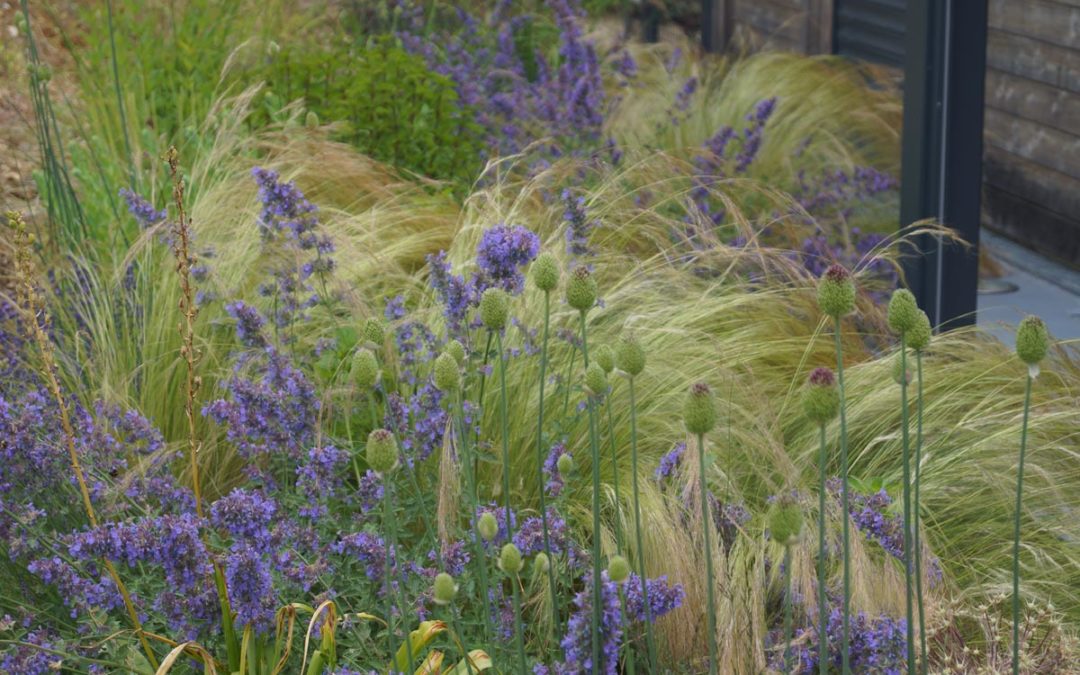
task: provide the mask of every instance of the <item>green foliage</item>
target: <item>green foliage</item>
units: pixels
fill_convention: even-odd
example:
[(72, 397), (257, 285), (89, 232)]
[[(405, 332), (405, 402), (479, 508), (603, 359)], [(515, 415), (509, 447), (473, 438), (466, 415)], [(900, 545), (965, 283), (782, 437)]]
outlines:
[(421, 56), (410, 54), (389, 39), (380, 39), (366, 46), (338, 42), (326, 50), (303, 44), (284, 48), (270, 58), (264, 76), (268, 88), (264, 97), (264, 108), (254, 117), (253, 124), (260, 126), (286, 103), (298, 98), (324, 122), (335, 123), (333, 135), (375, 159), (423, 176), (469, 184), (482, 168), (482, 137), (470, 109), (460, 106), (452, 80), (430, 70)]

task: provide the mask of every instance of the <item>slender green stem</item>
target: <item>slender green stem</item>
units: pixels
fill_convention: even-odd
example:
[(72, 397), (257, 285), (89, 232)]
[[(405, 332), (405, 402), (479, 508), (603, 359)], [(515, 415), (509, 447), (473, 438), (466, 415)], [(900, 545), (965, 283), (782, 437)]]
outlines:
[(907, 393), (908, 385), (906, 353), (906, 334), (901, 330), (900, 339), (901, 377), (900, 385), (901, 391), (902, 458), (904, 529), (904, 552), (903, 559), (905, 579), (907, 670), (910, 675), (915, 675), (916, 669), (913, 600), (912, 557), (913, 553), (912, 538), (912, 514), (911, 491), (909, 421), (908, 398)]
[(571, 378), (573, 371), (573, 367), (576, 361), (577, 350), (576, 345), (573, 345), (571, 351), (571, 357), (568, 363), (567, 368), (566, 375), (564, 379), (565, 394), (564, 397), (564, 403), (562, 411), (562, 418), (565, 419), (569, 408), (569, 403), (571, 387)]
[(607, 414), (609, 442), (611, 454), (614, 493), (616, 506), (615, 513), (615, 521), (616, 551), (620, 554), (624, 553), (624, 548), (620, 514), (621, 512), (621, 500), (619, 486), (619, 478), (618, 463), (613, 421), (611, 410), (610, 399), (605, 406)]
[(840, 317), (834, 317), (834, 335), (837, 364), (837, 377), (839, 397), (841, 465), (842, 532), (843, 598), (841, 654), (843, 675), (850, 675), (850, 659), (849, 655), (850, 635), (850, 605), (851, 595), (850, 572), (850, 524), (848, 470), (848, 443), (846, 427), (846, 405), (843, 374), (843, 361)]
[(791, 660), (792, 654), (792, 629), (793, 623), (791, 593), (791, 571), (792, 559), (791, 546), (785, 543), (784, 560), (784, 652), (785, 673), (793, 673)]
[(697, 437), (698, 445), (700, 492), (700, 498), (702, 506), (702, 523), (704, 554), (706, 564), (707, 602), (707, 621), (709, 656), (709, 671), (711, 675), (716, 675), (717, 669), (716, 621), (714, 591), (713, 549), (710, 536), (711, 524), (711, 519), (709, 511), (704, 443), (703, 434), (698, 433)]
[(1020, 602), (1019, 582), (1020, 578), (1020, 540), (1022, 497), (1024, 469), (1032, 383), (1033, 378), (1029, 369), (1026, 381), (1017, 483), (1017, 491), (1015, 511), (1013, 558), (1012, 637), (1012, 669), (1013, 675), (1018, 675), (1020, 646), (1019, 642)]
[(819, 653), (818, 657), (820, 675), (826, 675), (828, 668), (829, 655), (827, 642), (828, 638), (827, 580), (826, 533), (826, 493), (827, 453), (826, 432), (825, 425), (821, 424), (819, 428), (820, 437), (819, 450), (819, 498), (818, 531), (819, 546), (818, 561), (818, 583)]
[[(479, 395), (477, 401), (481, 407), (481, 411), (484, 403), (484, 397), (486, 382), (486, 369), (489, 361), (491, 346), (493, 335), (491, 331), (488, 331), (486, 344), (484, 351), (482, 365), (480, 369), (480, 376)], [(478, 428), (477, 435), (480, 433)]]
[(513, 539), (513, 521), (511, 516), (510, 479), (511, 468), (510, 464), (506, 374), (507, 360), (503, 350), (502, 332), (498, 332), (496, 336), (498, 353), (500, 378), (500, 408), (502, 459), (502, 483), (506, 520), (507, 536), (509, 541)]
[[(477, 517), (478, 498), (475, 474), (472, 463), (472, 455), (469, 434), (464, 421), (464, 413), (463, 392), (459, 391), (456, 400), (459, 431), (462, 444), (462, 463), (465, 467), (467, 490), (467, 500), (469, 504), (469, 515), (467, 521), (471, 521)], [(484, 545), (473, 526), (469, 532), (469, 538), (473, 545), (473, 560), (478, 569), (484, 614), (483, 623), (485, 645), (491, 645), (492, 636), (490, 604), (486, 556)]]
[[(626, 638), (623, 645), (625, 653), (623, 658), (628, 675), (635, 675), (636, 671), (636, 666), (632, 640)], [(630, 622), (626, 606), (626, 600), (623, 585), (623, 583), (618, 583), (617, 588), (621, 609), (626, 625), (626, 634), (629, 635), (629, 630)]]
[(923, 437), (923, 392), (922, 355), (921, 351), (916, 351), (917, 375), (917, 422), (916, 440), (914, 460), (914, 493), (913, 516), (915, 577), (920, 649), (920, 672), (925, 675), (928, 667), (925, 618), (924, 611), (922, 563), (923, 551), (920, 529), (920, 496), (922, 449)]
[(644, 550), (641, 525), (641, 514), (639, 498), (638, 456), (636, 414), (636, 401), (633, 377), (629, 377), (628, 384), (630, 401), (632, 485), (636, 546), (636, 556), (639, 576), (641, 580), (645, 620), (646, 641), (650, 668), (649, 673), (657, 672), (656, 652), (652, 626), (651, 606), (649, 602)]
[[(601, 553), (600, 506), (599, 446), (596, 425), (595, 401), (591, 395), (588, 399), (588, 408), (592, 480), (592, 523), (593, 527), (592, 538), (592, 575), (593, 587), (591, 620), (592, 654), (593, 671), (599, 672), (601, 661), (600, 629), (602, 606)], [(585, 367), (588, 368), (588, 357), (586, 312), (582, 311), (580, 315), (580, 326), (582, 341), (582, 350)]]
[(384, 494), (383, 498), (384, 516), (384, 522), (386, 529), (386, 542), (384, 560), (384, 569), (385, 617), (387, 624), (387, 647), (389, 658), (393, 662), (395, 652), (393, 644), (394, 640), (393, 600), (391, 566), (391, 549), (393, 537), (393, 518), (391, 501), (392, 497), (392, 485), (389, 475), (384, 475)]
[(543, 432), (546, 374), (550, 316), (550, 292), (544, 291), (544, 325), (539, 376), (539, 391), (536, 448), (537, 477), (543, 536), (544, 551), (548, 558), (550, 566), (548, 576), (550, 585), (552, 618), (552, 630), (557, 632), (559, 624), (559, 609), (557, 599), (557, 588), (554, 561), (551, 551), (545, 491), (545, 483), (543, 469), (544, 460), (543, 441)]
[(455, 639), (456, 644), (461, 652), (462, 657), (465, 662), (468, 675), (473, 675), (475, 670), (468, 649), (465, 645), (458, 626), (459, 622), (459, 616), (455, 607), (452, 605), (446, 609), (447, 623)]
[(520, 586), (517, 574), (513, 574), (510, 579), (512, 586), (513, 609), (515, 618), (515, 644), (519, 668), (518, 672), (523, 673), (529, 673), (526, 664), (526, 659), (523, 635), (523, 623), (521, 609)]

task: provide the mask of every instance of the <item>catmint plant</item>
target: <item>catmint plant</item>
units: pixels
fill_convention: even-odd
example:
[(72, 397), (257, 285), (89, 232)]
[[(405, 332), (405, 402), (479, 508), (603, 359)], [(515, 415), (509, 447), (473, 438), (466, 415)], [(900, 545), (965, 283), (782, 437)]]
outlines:
[(837, 365), (836, 373), (839, 399), (842, 524), (843, 597), (841, 651), (843, 675), (850, 674), (849, 648), (850, 642), (850, 608), (851, 594), (850, 571), (850, 530), (848, 474), (848, 445), (843, 373), (843, 357), (841, 331), (842, 318), (855, 310), (856, 287), (849, 271), (842, 266), (835, 264), (827, 269), (819, 281), (817, 292), (818, 305), (822, 312), (832, 319)]
[(716, 617), (715, 613), (713, 557), (714, 552), (710, 539), (710, 531), (713, 526), (709, 507), (706, 468), (704, 436), (715, 427), (717, 415), (715, 398), (709, 386), (702, 381), (691, 385), (684, 401), (683, 414), (684, 423), (688, 432), (696, 437), (698, 449), (700, 489), (700, 497), (702, 508), (702, 525), (704, 556), (706, 565), (707, 603), (707, 622), (709, 654), (709, 672), (713, 675), (717, 672), (718, 658), (716, 635)]
[(1014, 530), (1012, 579), (1013, 584), (1012, 603), (1012, 675), (1018, 675), (1020, 671), (1020, 639), (1019, 635), (1020, 613), (1020, 597), (1019, 590), (1020, 568), (1019, 561), (1021, 532), (1021, 516), (1024, 466), (1032, 384), (1039, 371), (1039, 364), (1045, 357), (1049, 348), (1049, 337), (1045, 323), (1037, 316), (1027, 316), (1019, 324), (1016, 337), (1016, 354), (1027, 366), (1027, 371), (1017, 479)]

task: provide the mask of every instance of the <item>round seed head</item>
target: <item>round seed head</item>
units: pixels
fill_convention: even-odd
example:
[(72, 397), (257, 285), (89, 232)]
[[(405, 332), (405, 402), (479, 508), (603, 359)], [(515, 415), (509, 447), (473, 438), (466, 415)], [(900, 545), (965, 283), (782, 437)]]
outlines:
[(548, 252), (542, 252), (534, 261), (531, 266), (530, 273), (533, 282), (538, 289), (545, 292), (549, 292), (557, 287), (560, 275), (560, 271), (559, 266), (554, 256)]
[(616, 583), (623, 583), (628, 577), (630, 573), (630, 568), (626, 559), (620, 555), (615, 555), (609, 561), (608, 571), (610, 579)]
[(908, 289), (897, 289), (891, 297), (888, 308), (888, 322), (891, 329), (898, 334), (905, 334), (915, 328), (919, 319), (918, 315), (919, 309), (914, 295)]
[(912, 380), (912, 371), (910, 367), (910, 360), (902, 358), (901, 354), (897, 353), (893, 360), (891, 375), (894, 381), (900, 385), (910, 384)]
[(806, 387), (804, 388), (802, 401), (804, 413), (808, 419), (820, 425), (824, 425), (836, 417), (839, 411), (839, 394), (834, 373), (828, 368), (820, 367), (811, 372)]
[(1049, 337), (1045, 323), (1037, 316), (1027, 316), (1019, 324), (1016, 337), (1016, 352), (1020, 359), (1029, 365), (1037, 364), (1047, 355), (1049, 344)]
[(768, 515), (768, 528), (773, 539), (786, 546), (797, 542), (801, 536), (803, 525), (803, 515), (797, 504), (788, 502), (775, 503)]
[(833, 317), (841, 317), (851, 313), (854, 309), (856, 292), (854, 283), (850, 273), (842, 266), (837, 263), (828, 268), (819, 281), (818, 288), (818, 303), (821, 310), (826, 314)]
[(605, 373), (610, 374), (614, 368), (615, 356), (613, 349), (607, 345), (600, 345), (593, 353), (593, 357), (596, 363), (602, 368)]
[(543, 574), (548, 572), (550, 568), (550, 560), (546, 553), (542, 552), (538, 552), (534, 559), (533, 568), (536, 574)]
[(561, 477), (567, 477), (573, 472), (574, 466), (574, 462), (572, 456), (568, 454), (559, 455), (557, 462), (557, 468)]
[(310, 110), (306, 112), (305, 121), (305, 126), (309, 129), (317, 129), (320, 123), (319, 118), (316, 112)]
[(435, 578), (433, 588), (434, 601), (440, 605), (449, 605), (453, 600), (456, 594), (458, 587), (451, 575), (445, 572), (441, 572)]
[(366, 320), (362, 327), (361, 335), (362, 341), (373, 349), (381, 348), (385, 340), (385, 325), (380, 319), (372, 317)]
[(355, 352), (352, 362), (350, 372), (353, 381), (358, 388), (362, 390), (368, 390), (374, 387), (379, 379), (379, 370), (377, 360), (374, 354), (368, 348), (361, 348)]
[(624, 334), (619, 341), (616, 353), (616, 367), (631, 377), (639, 375), (644, 369), (646, 362), (646, 355), (639, 341), (631, 334)]
[(371, 469), (379, 474), (385, 474), (393, 470), (397, 463), (397, 453), (396, 442), (392, 433), (385, 429), (375, 429), (369, 435), (366, 450), (366, 458)]
[(515, 575), (519, 573), (522, 568), (522, 557), (520, 551), (517, 546), (512, 543), (507, 543), (502, 547), (499, 558), (499, 568), (505, 573), (509, 575)]
[(606, 374), (602, 367), (594, 361), (589, 366), (586, 371), (584, 381), (585, 387), (592, 396), (597, 397), (601, 396), (608, 390), (608, 383)]
[(485, 327), (492, 331), (500, 331), (504, 329), (507, 321), (509, 306), (509, 297), (506, 292), (498, 288), (489, 288), (482, 293), (480, 304), (480, 314), (481, 320)]
[(466, 351), (461, 342), (457, 340), (453, 340), (445, 346), (444, 352), (451, 355), (451, 356), (459, 366), (463, 366), (465, 364), (466, 356)]
[(586, 266), (577, 266), (571, 275), (566, 288), (566, 301), (573, 308), (583, 312), (589, 311), (596, 303), (598, 292), (596, 280)]
[(434, 366), (434, 381), (435, 385), (440, 391), (447, 392), (453, 392), (457, 391), (460, 385), (460, 369), (458, 363), (451, 354), (445, 352), (436, 359)]
[(683, 412), (685, 425), (688, 432), (694, 434), (706, 434), (714, 428), (717, 416), (715, 398), (709, 386), (703, 382), (698, 382), (691, 386), (685, 398)]
[(915, 325), (907, 332), (906, 337), (907, 345), (917, 352), (921, 352), (928, 346), (932, 337), (932, 328), (927, 314), (923, 311), (919, 309)]
[(494, 515), (490, 512), (486, 512), (482, 514), (477, 523), (477, 529), (482, 538), (487, 541), (492, 541), (498, 533), (498, 524)]

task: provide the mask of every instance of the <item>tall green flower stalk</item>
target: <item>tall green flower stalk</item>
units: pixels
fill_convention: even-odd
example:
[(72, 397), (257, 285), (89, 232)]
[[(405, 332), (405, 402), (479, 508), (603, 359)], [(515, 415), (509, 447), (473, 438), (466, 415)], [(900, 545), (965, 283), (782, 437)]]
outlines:
[(498, 288), (489, 288), (482, 295), (480, 305), (481, 320), (491, 335), (495, 337), (498, 354), (500, 379), (500, 404), (499, 408), (501, 433), (502, 467), (502, 487), (508, 537), (512, 537), (513, 531), (511, 514), (509, 441), (506, 381), (507, 358), (504, 352), (502, 335), (507, 322), (509, 307), (509, 297), (506, 292)]
[(828, 660), (827, 561), (826, 514), (826, 486), (828, 457), (827, 453), (826, 426), (837, 415), (839, 408), (839, 397), (834, 373), (829, 368), (818, 368), (811, 372), (803, 396), (804, 415), (819, 426), (819, 482), (818, 527), (818, 563), (819, 673), (826, 675), (828, 668)]
[(462, 655), (468, 674), (472, 675), (474, 669), (470, 655), (462, 640), (460, 632), (457, 628), (457, 618), (453, 602), (459, 587), (452, 576), (445, 572), (437, 574), (433, 583), (432, 596), (435, 603), (446, 609), (446, 622), (449, 627), (458, 648)]
[[(544, 553), (549, 562), (553, 560), (551, 550), (543, 468), (544, 462), (544, 447), (543, 436), (546, 372), (547, 363), (550, 320), (550, 293), (557, 287), (559, 279), (559, 268), (553, 256), (549, 253), (541, 253), (534, 262), (530, 270), (530, 275), (534, 284), (544, 295), (544, 325), (540, 358), (538, 407), (536, 441), (536, 466), (543, 539)], [(548, 574), (551, 597), (552, 625), (554, 631), (559, 625), (559, 608), (557, 600), (558, 594), (555, 572), (551, 569)]]
[[(612, 465), (614, 497), (617, 506), (615, 524), (616, 552), (621, 555), (624, 551), (624, 544), (621, 520), (619, 513), (621, 508), (620, 479), (618, 464), (618, 456), (610, 398), (606, 398), (604, 407), (606, 412), (609, 444)], [(594, 360), (606, 375), (610, 375), (614, 368), (614, 352), (610, 346), (602, 345), (594, 351)], [(604, 391), (602, 395), (607, 397), (610, 388)]]
[(792, 673), (793, 611), (791, 595), (792, 548), (800, 539), (803, 527), (803, 515), (797, 504), (788, 500), (783, 500), (774, 505), (768, 516), (768, 528), (772, 539), (784, 547), (783, 570), (784, 594), (783, 598), (784, 616), (784, 673)]
[(635, 378), (642, 373), (646, 364), (646, 355), (638, 340), (631, 334), (627, 333), (620, 338), (615, 355), (615, 363), (617, 370), (627, 378), (630, 403), (631, 437), (631, 466), (636, 554), (636, 559), (639, 577), (642, 581), (642, 590), (645, 619), (646, 642), (651, 673), (657, 672), (656, 648), (652, 625), (651, 607), (649, 603), (643, 541), (641, 523), (641, 512), (639, 496), (639, 474), (636, 415)]
[(919, 628), (920, 660), (920, 673), (925, 674), (928, 668), (928, 662), (923, 592), (923, 573), (922, 569), (923, 547), (921, 539), (920, 515), (921, 513), (920, 496), (923, 430), (923, 387), (922, 354), (931, 341), (932, 331), (929, 319), (925, 312), (920, 310), (915, 326), (909, 332), (907, 336), (908, 345), (915, 353), (917, 368), (916, 438), (914, 458), (913, 519), (915, 586), (916, 603)]
[[(608, 567), (609, 579), (616, 584), (621, 609), (625, 619), (629, 624), (629, 620), (625, 618), (627, 614), (626, 605), (626, 596), (624, 590), (624, 585), (630, 574), (630, 567), (628, 561), (621, 555), (617, 554), (610, 559)], [(636, 664), (633, 650), (632, 641), (628, 640), (623, 644), (626, 651), (624, 659), (628, 675), (636, 675)]]
[(912, 527), (911, 474), (908, 391), (910, 379), (907, 363), (907, 334), (916, 328), (919, 310), (912, 293), (906, 289), (899, 289), (894, 292), (888, 307), (888, 322), (892, 330), (900, 336), (899, 369), (893, 376), (901, 388), (901, 419), (902, 459), (904, 544), (903, 557), (905, 584), (907, 671), (910, 675), (916, 674), (916, 658), (914, 629), (912, 557), (917, 554), (913, 549)]
[(517, 656), (518, 668), (517, 672), (527, 674), (526, 659), (523, 636), (523, 625), (521, 609), (521, 596), (519, 574), (523, 565), (520, 550), (512, 543), (506, 543), (501, 550), (499, 560), (499, 567), (509, 578), (512, 588), (512, 597), (514, 616), (515, 651)]
[(709, 386), (702, 381), (691, 386), (684, 403), (684, 422), (687, 432), (696, 436), (698, 449), (701, 508), (704, 556), (706, 565), (707, 601), (707, 621), (709, 656), (709, 671), (711, 675), (716, 675), (718, 663), (718, 654), (716, 636), (716, 625), (713, 559), (714, 551), (710, 535), (712, 526), (709, 508), (706, 469), (704, 435), (715, 427), (717, 416), (715, 399)]
[[(596, 428), (596, 414), (594, 397), (590, 395), (588, 403), (589, 429), (593, 493), (592, 498), (592, 605), (591, 620), (592, 664), (600, 664), (601, 650), (601, 638), (600, 629), (602, 605), (600, 505), (599, 446)], [(596, 303), (598, 292), (596, 282), (586, 266), (579, 266), (572, 272), (566, 288), (567, 304), (578, 311), (584, 364), (588, 376), (589, 360), (587, 334), (587, 313)]]
[(398, 453), (394, 436), (388, 429), (375, 429), (369, 435), (366, 448), (366, 455), (369, 467), (383, 479), (384, 536), (385, 540), (384, 582), (385, 586), (385, 610), (387, 626), (387, 649), (391, 659), (395, 653), (394, 647), (393, 586), (391, 559), (396, 536), (394, 524), (393, 501), (393, 484), (391, 480), (391, 474), (398, 464)]
[(1012, 580), (1013, 584), (1012, 609), (1012, 675), (1019, 675), (1020, 655), (1019, 632), (1020, 616), (1020, 597), (1019, 590), (1020, 568), (1019, 558), (1020, 554), (1022, 494), (1025, 456), (1032, 384), (1039, 371), (1039, 362), (1045, 358), (1049, 345), (1049, 339), (1046, 327), (1042, 320), (1034, 316), (1028, 316), (1023, 319), (1018, 327), (1016, 341), (1016, 353), (1021, 360), (1029, 366), (1026, 381), (1018, 467), (1015, 511)]
[(842, 557), (843, 573), (842, 592), (843, 598), (841, 652), (843, 675), (850, 674), (850, 609), (851, 594), (850, 571), (850, 532), (848, 444), (846, 422), (846, 410), (843, 374), (842, 328), (841, 319), (854, 311), (856, 291), (852, 276), (842, 265), (834, 264), (828, 268), (820, 280), (818, 287), (818, 303), (821, 310), (833, 320), (839, 401), (842, 521)]

